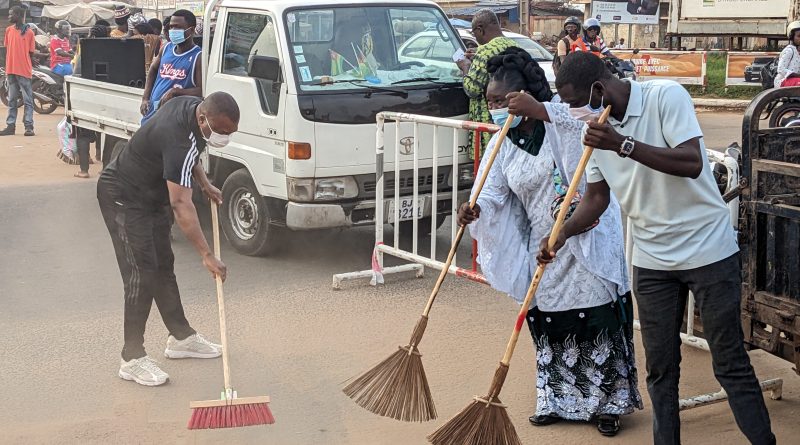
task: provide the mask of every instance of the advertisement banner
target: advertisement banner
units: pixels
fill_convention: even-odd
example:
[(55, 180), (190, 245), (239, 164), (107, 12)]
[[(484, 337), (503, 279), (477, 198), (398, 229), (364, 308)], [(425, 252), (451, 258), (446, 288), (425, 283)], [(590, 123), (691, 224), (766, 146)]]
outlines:
[(659, 0), (594, 0), (592, 3), (592, 17), (596, 18), (603, 24), (613, 23), (632, 24), (642, 24), (657, 25), (659, 22)]
[(790, 0), (682, 0), (680, 8), (680, 18), (717, 18), (721, 19), (742, 18), (781, 18), (786, 19), (789, 13), (789, 6)]
[(203, 17), (204, 13), (205, 7), (204, 1), (176, 1), (176, 9), (183, 9), (188, 10), (193, 13), (197, 17)]
[(761, 69), (778, 55), (778, 52), (728, 52), (726, 67), (726, 85), (744, 85), (761, 86)]
[(633, 51), (615, 50), (614, 54), (619, 58), (631, 61), (635, 66), (638, 79), (642, 81), (653, 79), (670, 79), (682, 84), (693, 85), (705, 85), (706, 71), (706, 52), (702, 51), (640, 51), (635, 55)]

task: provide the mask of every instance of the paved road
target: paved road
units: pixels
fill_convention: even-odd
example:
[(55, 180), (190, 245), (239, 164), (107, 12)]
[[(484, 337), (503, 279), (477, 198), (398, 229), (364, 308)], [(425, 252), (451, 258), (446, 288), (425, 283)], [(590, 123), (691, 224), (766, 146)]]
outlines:
[[(375, 289), (363, 283), (349, 283), (340, 291), (330, 290), (331, 274), (367, 268), (372, 242), (370, 229), (297, 234), (282, 253), (271, 258), (243, 258), (224, 245), (223, 256), (231, 271), (226, 286), (234, 383), (242, 396), (270, 394), (276, 425), (238, 430), (192, 432), (185, 430), (189, 401), (215, 398), (221, 386), (221, 361), (173, 361), (160, 357), (167, 333), (154, 309), (148, 328), (146, 348), (162, 362), (172, 381), (161, 388), (145, 388), (116, 378), (121, 341), (122, 287), (111, 246), (94, 199), (94, 180), (82, 181), (70, 177), (77, 168), (57, 163), (52, 157), (56, 144), (52, 131), (57, 118), (36, 116), (40, 137), (3, 139), (0, 145), (0, 294), (3, 298), (0, 313), (0, 372), (5, 382), (0, 413), (1, 443), (130, 444), (230, 443), (235, 444), (421, 444), (428, 433), (486, 389), (509, 334), (517, 310), (511, 300), (481, 285), (450, 278), (438, 298), (422, 347), (425, 365), (441, 419), (426, 424), (405, 424), (373, 416), (355, 405), (340, 392), (343, 381), (363, 371), (405, 343), (433, 283), (432, 271), (421, 281), (407, 276), (388, 276), (386, 286)], [(537, 429), (526, 422), (535, 404), (533, 354), (530, 341), (523, 335), (502, 397), (524, 443), (648, 443), (651, 432), (649, 407), (625, 419), (623, 432), (613, 441), (602, 439), (588, 424), (562, 424)], [(174, 244), (177, 274), (189, 320), (200, 331), (217, 340), (214, 285), (189, 244), (180, 235)], [(780, 442), (788, 443), (799, 434), (800, 380), (786, 363), (758, 351), (751, 354), (761, 378), (783, 377), (786, 381), (783, 401), (767, 401)], [(683, 415), (683, 440), (695, 444), (745, 444), (725, 403), (688, 412)], [(680, 391), (685, 396), (717, 390), (706, 352), (684, 348), (684, 377)], [(701, 115), (707, 131), (723, 144), (738, 125), (735, 115)], [(644, 392), (642, 347), (637, 341), (642, 387)], [(447, 232), (439, 233), (439, 246), (447, 244)], [(466, 262), (468, 251), (462, 248), (459, 259)]]

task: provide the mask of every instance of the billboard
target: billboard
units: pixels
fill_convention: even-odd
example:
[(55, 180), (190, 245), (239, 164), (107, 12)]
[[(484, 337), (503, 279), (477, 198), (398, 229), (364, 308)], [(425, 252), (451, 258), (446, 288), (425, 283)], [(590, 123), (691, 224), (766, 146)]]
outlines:
[(789, 12), (789, 6), (790, 0), (682, 0), (681, 5), (680, 18), (717, 18), (721, 19), (732, 18), (744, 18), (748, 19), (763, 18), (781, 18), (786, 19)]
[(592, 17), (596, 18), (603, 24), (613, 23), (657, 25), (659, 22), (659, 0), (594, 0), (592, 3)]
[(780, 53), (774, 52), (728, 52), (727, 57), (725, 86), (732, 85), (744, 85), (761, 86), (761, 69), (776, 57)]
[(706, 52), (702, 51), (640, 51), (635, 55), (633, 51), (615, 50), (613, 54), (622, 59), (630, 61), (634, 64), (639, 81), (644, 81), (652, 79), (670, 79), (682, 84), (695, 85), (704, 85), (706, 76)]

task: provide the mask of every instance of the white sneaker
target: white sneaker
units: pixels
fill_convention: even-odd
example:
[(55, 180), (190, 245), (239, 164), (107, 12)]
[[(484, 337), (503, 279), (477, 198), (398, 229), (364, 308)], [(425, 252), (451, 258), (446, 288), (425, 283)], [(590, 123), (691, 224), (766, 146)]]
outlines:
[(167, 358), (175, 359), (188, 358), (214, 358), (219, 357), (222, 353), (222, 346), (211, 342), (206, 339), (200, 334), (196, 333), (180, 341), (171, 335), (168, 338), (167, 345), (164, 353)]
[(158, 386), (164, 384), (169, 378), (168, 374), (161, 370), (156, 362), (148, 356), (132, 360), (127, 362), (121, 359), (121, 365), (118, 373), (119, 377), (125, 380), (132, 381), (145, 386)]

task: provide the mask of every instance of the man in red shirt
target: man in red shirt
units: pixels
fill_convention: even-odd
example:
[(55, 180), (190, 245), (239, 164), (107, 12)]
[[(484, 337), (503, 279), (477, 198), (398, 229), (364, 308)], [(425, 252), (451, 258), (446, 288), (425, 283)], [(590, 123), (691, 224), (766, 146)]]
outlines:
[(60, 20), (55, 24), (56, 36), (51, 37), (50, 46), (50, 67), (53, 72), (61, 76), (71, 75), (73, 72), (71, 62), (74, 52), (71, 48), (69, 38), (71, 31), (71, 25), (65, 20)]
[[(11, 25), (5, 30), (6, 62), (6, 71), (9, 93), (9, 104), (17, 104), (21, 93), (24, 104), (24, 114), (23, 121), (25, 128), (25, 136), (34, 136), (32, 90), (31, 86), (32, 68), (31, 53), (35, 53), (35, 44), (34, 33), (24, 22), (25, 12), (20, 6), (13, 6), (9, 12), (9, 21)], [(12, 105), (9, 109), (5, 130), (0, 131), (0, 136), (14, 135), (18, 109)]]

